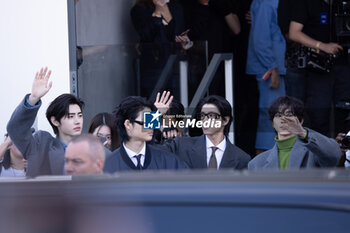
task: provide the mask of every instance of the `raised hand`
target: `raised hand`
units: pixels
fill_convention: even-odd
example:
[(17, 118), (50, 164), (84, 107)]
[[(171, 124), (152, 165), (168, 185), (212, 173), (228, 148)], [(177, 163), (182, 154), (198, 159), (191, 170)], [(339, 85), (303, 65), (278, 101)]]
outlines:
[(303, 138), (305, 138), (307, 134), (307, 132), (302, 126), (302, 125), (299, 120), (296, 116), (286, 117), (288, 116), (282, 116), (281, 120), (282, 124), (281, 128), (284, 130), (288, 131), (289, 133), (297, 135)]
[(49, 78), (51, 74), (51, 70), (49, 70), (49, 72), (47, 67), (43, 68), (41, 68), (39, 72), (36, 73), (32, 86), (32, 91), (30, 95), (28, 100), (29, 102), (29, 104), (34, 105), (51, 89), (52, 85), (52, 81), (49, 82)]
[(160, 95), (159, 91), (157, 94), (156, 101), (154, 103), (157, 109), (162, 115), (166, 113), (170, 107), (170, 105), (173, 99), (173, 96), (170, 96), (170, 92), (168, 91), (164, 91), (160, 97)]

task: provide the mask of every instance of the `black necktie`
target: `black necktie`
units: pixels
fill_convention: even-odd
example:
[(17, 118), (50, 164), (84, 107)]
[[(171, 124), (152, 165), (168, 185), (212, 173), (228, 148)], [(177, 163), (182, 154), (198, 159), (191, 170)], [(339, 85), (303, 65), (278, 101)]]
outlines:
[(209, 161), (209, 165), (208, 168), (217, 169), (217, 160), (215, 155), (215, 151), (219, 148), (215, 147), (211, 147), (212, 149), (212, 153)]
[(137, 159), (137, 166), (136, 166), (138, 170), (142, 170), (141, 159), (142, 154), (137, 155), (133, 156)]

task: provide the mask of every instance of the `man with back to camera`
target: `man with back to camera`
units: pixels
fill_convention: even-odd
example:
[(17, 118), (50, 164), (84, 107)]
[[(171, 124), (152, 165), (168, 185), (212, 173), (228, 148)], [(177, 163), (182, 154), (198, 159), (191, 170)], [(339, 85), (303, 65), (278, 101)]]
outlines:
[(116, 116), (120, 135), (123, 142), (121, 147), (113, 152), (106, 160), (104, 172), (108, 173), (112, 173), (120, 171), (143, 170), (176, 169), (182, 169), (187, 167), (176, 155), (160, 149), (147, 143), (152, 140), (153, 133), (153, 129), (143, 129), (144, 122), (143, 115), (144, 112), (150, 112), (154, 110), (154, 105), (143, 98), (138, 96), (131, 96), (124, 99), (120, 104), (116, 110), (115, 116)]
[[(231, 143), (227, 138), (232, 120), (232, 109), (230, 103), (222, 97), (213, 95), (202, 99), (199, 103), (196, 110), (201, 121), (215, 121), (215, 124), (209, 124), (209, 127), (204, 127), (202, 128), (204, 135), (197, 137), (180, 137), (170, 140), (165, 143), (166, 148), (181, 158), (191, 169), (203, 169), (207, 168), (216, 169), (242, 169), (247, 168), (248, 161), (251, 159), (249, 155)], [(220, 123), (220, 127), (215, 127), (216, 123)]]
[(37, 131), (33, 136), (31, 129), (36, 117), (38, 111), (41, 105), (41, 98), (52, 88), (52, 82), (49, 80), (51, 73), (47, 68), (42, 68), (36, 75), (33, 82), (31, 94), (28, 93), (13, 113), (7, 127), (7, 131), (13, 142), (18, 148), (28, 162), (27, 176), (50, 175), (62, 175), (64, 168), (64, 155), (67, 143), (74, 137), (81, 134), (83, 123), (82, 109), (84, 105), (82, 101), (73, 95), (69, 94), (62, 94), (52, 101), (46, 111), (46, 116), (57, 137), (52, 137), (50, 133), (45, 131)]
[(98, 174), (102, 174), (103, 169), (106, 155), (104, 147), (102, 143), (96, 136), (89, 134), (85, 134), (75, 137), (68, 143), (65, 154), (65, 163), (64, 167), (66, 175), (79, 175)]
[(309, 168), (320, 167), (332, 167), (336, 166), (341, 155), (341, 152), (338, 145), (335, 140), (327, 137), (310, 129), (303, 127), (304, 109), (303, 103), (299, 100), (293, 97), (280, 97), (273, 102), (269, 108), (270, 119), (277, 133), (275, 146), (271, 149), (258, 155), (248, 163), (248, 170), (273, 170)]

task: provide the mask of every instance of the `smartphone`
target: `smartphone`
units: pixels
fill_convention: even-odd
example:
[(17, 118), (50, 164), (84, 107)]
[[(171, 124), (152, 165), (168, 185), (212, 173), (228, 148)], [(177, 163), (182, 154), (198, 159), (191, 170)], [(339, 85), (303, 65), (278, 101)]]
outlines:
[(187, 30), (181, 33), (180, 36), (183, 36), (187, 34), (190, 30), (191, 29), (187, 29)]
[(105, 137), (99, 137), (99, 139), (102, 143), (103, 145), (107, 140), (107, 138)]
[(169, 3), (171, 1), (169, 0), (165, 0), (165, 3)]

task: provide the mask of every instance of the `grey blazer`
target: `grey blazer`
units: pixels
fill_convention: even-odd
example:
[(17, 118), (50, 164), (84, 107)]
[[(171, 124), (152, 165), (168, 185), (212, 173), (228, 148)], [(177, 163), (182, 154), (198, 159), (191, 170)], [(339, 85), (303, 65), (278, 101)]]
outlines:
[[(198, 169), (203, 168), (207, 168), (207, 159), (206, 142), (205, 135), (197, 137), (179, 137), (172, 140), (166, 141), (164, 145), (168, 150), (177, 155), (190, 167), (188, 168), (194, 168)], [(235, 146), (228, 140), (227, 141), (226, 146), (221, 163), (219, 167), (221, 169), (229, 168), (232, 169), (242, 169), (247, 168), (247, 165), (251, 157), (239, 148)]]
[[(336, 166), (341, 156), (341, 151), (338, 145), (335, 140), (327, 137), (317, 132), (307, 128), (308, 132), (308, 141), (306, 142), (302, 140), (298, 137), (290, 153), (289, 168), (299, 169), (300, 168), (327, 167), (331, 167)], [(277, 143), (273, 148), (258, 155), (248, 163), (248, 170), (279, 170), (279, 163)]]
[(7, 130), (10, 137), (13, 142), (22, 154), (24, 158), (28, 160), (27, 176), (50, 175), (62, 175), (64, 167), (64, 158), (65, 150), (61, 141), (57, 138), (51, 136), (51, 134), (45, 131), (38, 131), (32, 136), (31, 128), (35, 120), (38, 111), (41, 105), (41, 100), (36, 106), (29, 108), (25, 106), (25, 100), (29, 95), (25, 97), (14, 111), (7, 126)]

